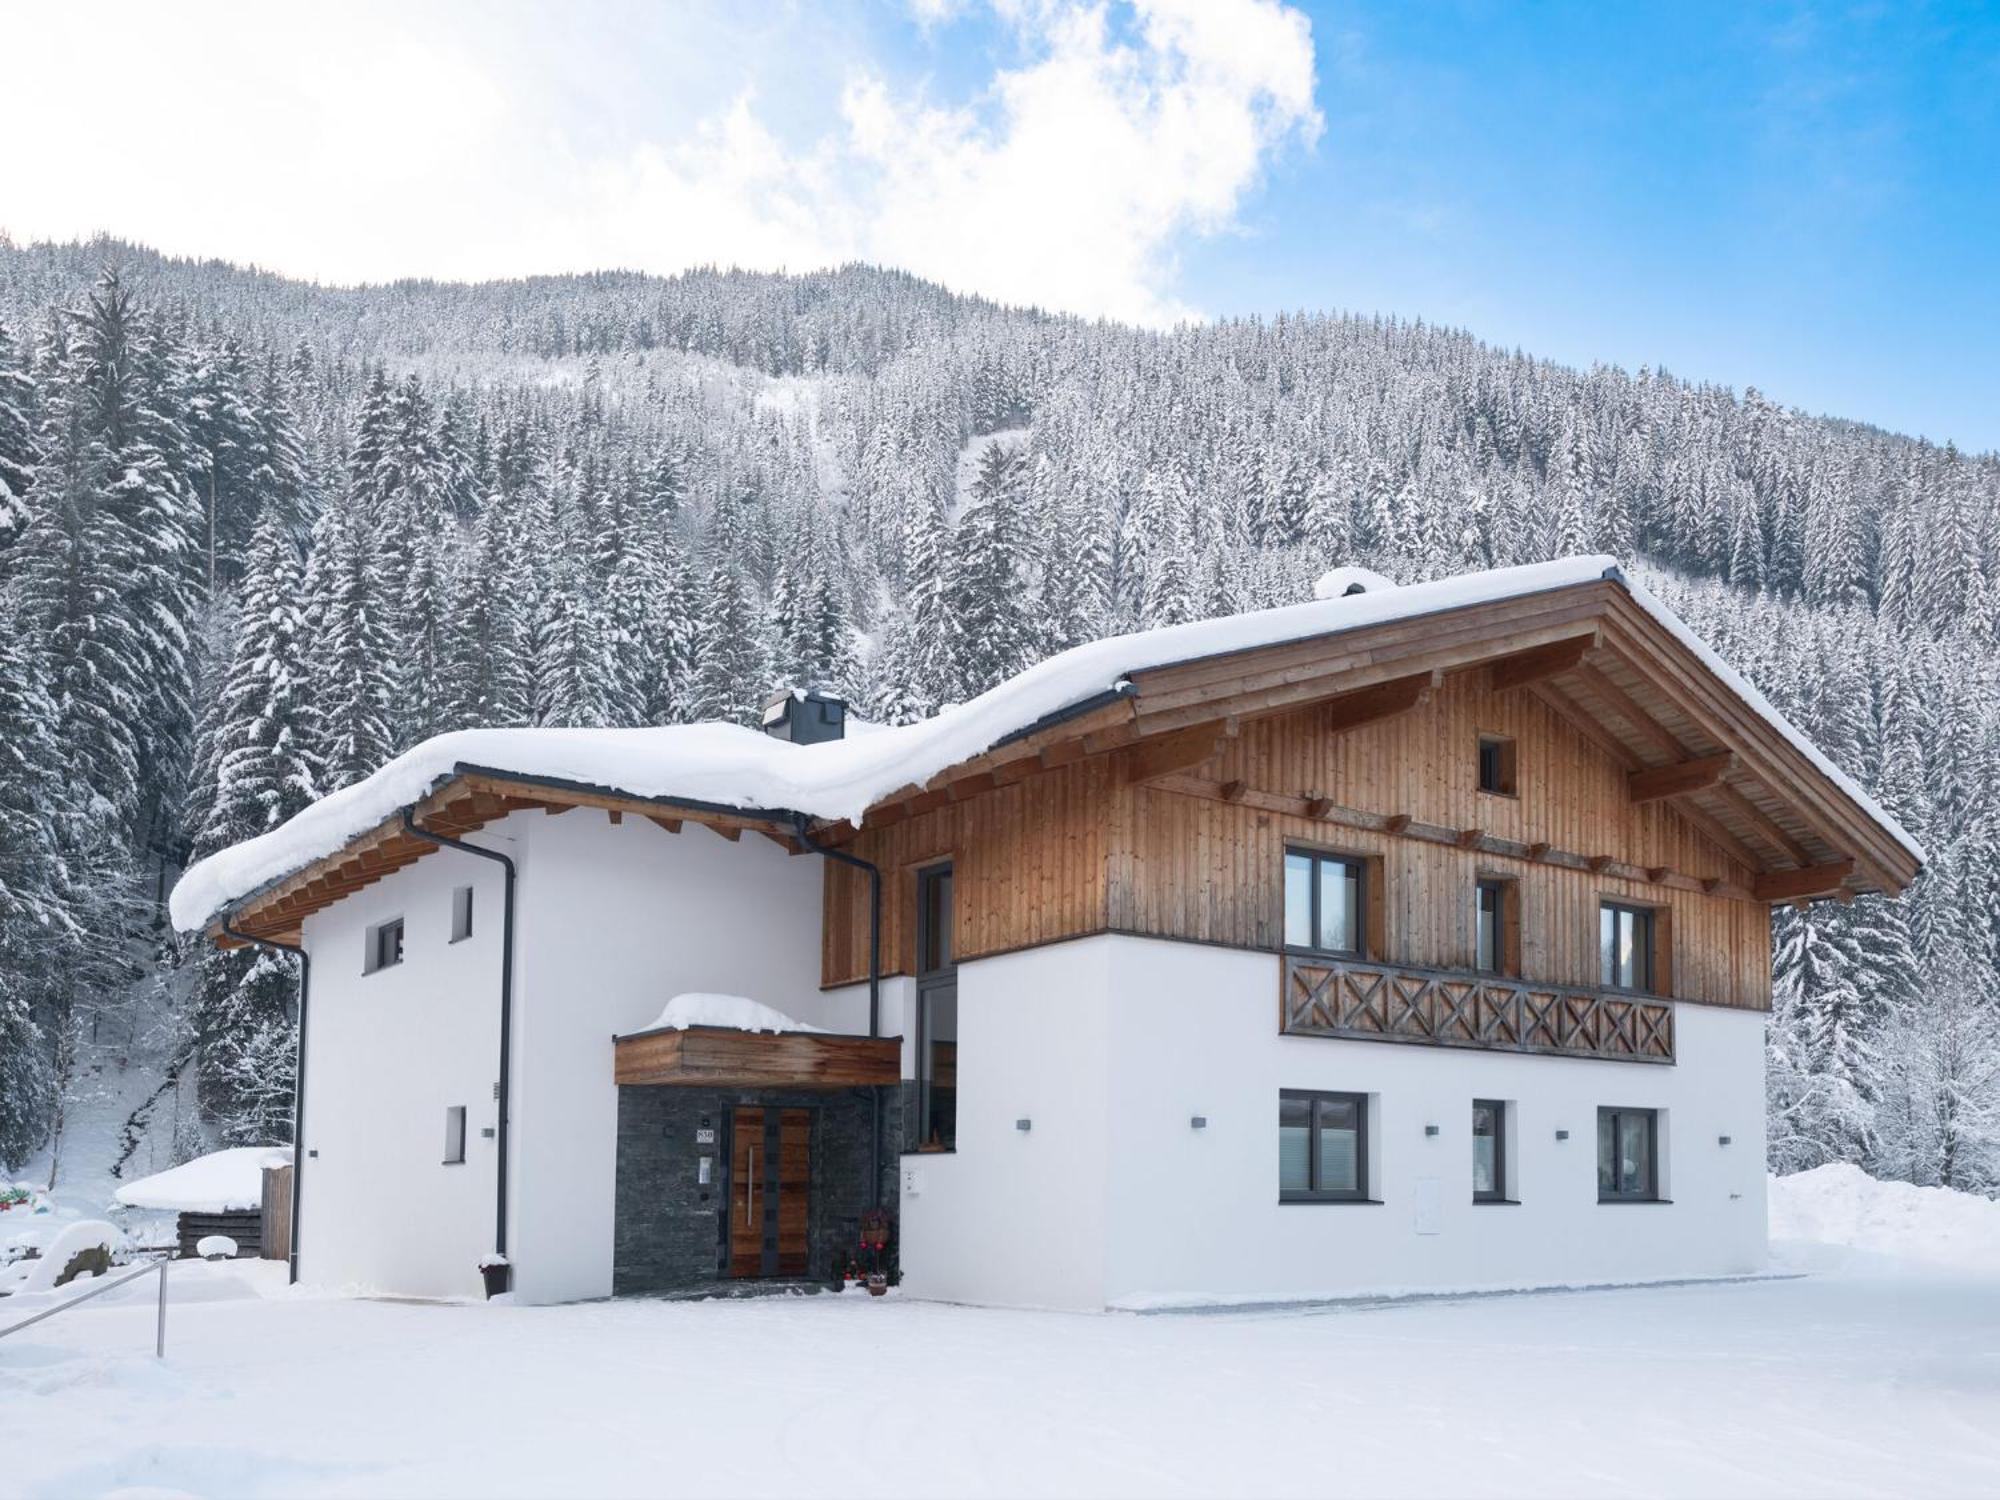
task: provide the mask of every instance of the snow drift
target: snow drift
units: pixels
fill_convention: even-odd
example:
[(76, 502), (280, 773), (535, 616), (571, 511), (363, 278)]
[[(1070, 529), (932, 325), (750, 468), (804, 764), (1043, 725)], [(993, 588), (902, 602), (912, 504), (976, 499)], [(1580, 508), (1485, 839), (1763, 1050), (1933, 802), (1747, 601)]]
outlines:
[(1769, 1198), (1770, 1234), (1775, 1247), (1787, 1242), (1851, 1251), (2000, 1276), (2000, 1201), (1947, 1188), (1877, 1180), (1852, 1164), (1829, 1164), (1803, 1172), (1771, 1179)]
[(456, 731), (424, 741), (365, 779), (319, 800), (275, 830), (212, 855), (186, 871), (170, 896), (175, 926), (191, 931), (256, 889), (302, 868), (419, 800), (462, 766), (543, 777), (652, 798), (859, 822), (871, 805), (904, 785), (920, 783), (1053, 715), (1119, 689), (1131, 673), (1612, 578), (1918, 859), (1923, 850), (1853, 782), (1654, 596), (1621, 573), (1615, 559), (1599, 554), (1493, 570), (1405, 586), (1377, 586), (1360, 593), (1109, 638), (1058, 653), (985, 693), (918, 723), (827, 743), (795, 745), (740, 726), (714, 723), (639, 729), (519, 728)]

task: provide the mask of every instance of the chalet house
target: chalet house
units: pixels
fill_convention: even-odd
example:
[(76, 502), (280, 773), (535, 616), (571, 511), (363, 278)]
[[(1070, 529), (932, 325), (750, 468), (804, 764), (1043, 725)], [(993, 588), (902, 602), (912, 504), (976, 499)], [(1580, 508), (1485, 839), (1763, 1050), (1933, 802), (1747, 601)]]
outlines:
[(180, 926), (304, 955), (295, 1276), (416, 1296), (477, 1296), (484, 1263), (525, 1302), (840, 1274), (872, 1209), (888, 1212), (905, 1296), (1084, 1309), (1413, 1289), (1622, 1282), (1755, 1271), (1765, 1258), (1763, 1041), (1773, 905), (1902, 892), (1924, 856), (1895, 823), (1610, 558), (1579, 558), (1399, 588), (1358, 570), (1330, 577), (1321, 601), (1087, 644), (919, 725), (875, 729), (815, 693), (778, 700), (766, 734), (735, 726), (464, 731), (426, 742), (272, 832), (191, 868), (173, 895)]

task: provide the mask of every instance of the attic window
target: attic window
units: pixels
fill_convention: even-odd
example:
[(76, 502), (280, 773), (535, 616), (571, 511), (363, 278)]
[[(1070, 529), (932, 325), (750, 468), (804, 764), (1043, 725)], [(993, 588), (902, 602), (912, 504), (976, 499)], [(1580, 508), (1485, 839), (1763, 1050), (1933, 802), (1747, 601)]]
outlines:
[(364, 968), (364, 973), (371, 973), (400, 964), (403, 957), (403, 919), (397, 916), (367, 929)]
[(1478, 742), (1478, 787), (1481, 792), (1495, 795), (1514, 796), (1516, 792), (1516, 747), (1514, 739), (1496, 735), (1481, 735)]

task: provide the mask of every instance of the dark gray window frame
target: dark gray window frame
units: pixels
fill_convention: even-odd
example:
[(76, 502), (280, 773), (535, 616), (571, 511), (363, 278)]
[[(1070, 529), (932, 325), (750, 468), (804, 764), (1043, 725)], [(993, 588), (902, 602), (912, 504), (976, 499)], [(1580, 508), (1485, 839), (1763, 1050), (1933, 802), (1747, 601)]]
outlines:
[[(1287, 1099), (1308, 1103), (1308, 1158), (1307, 1181), (1314, 1186), (1304, 1190), (1289, 1190), (1280, 1185), (1279, 1199), (1281, 1204), (1302, 1203), (1380, 1203), (1368, 1195), (1372, 1186), (1369, 1160), (1370, 1140), (1370, 1095), (1356, 1092), (1280, 1089), (1281, 1106)], [(1356, 1188), (1352, 1190), (1325, 1190), (1317, 1186), (1320, 1180), (1320, 1106), (1326, 1103), (1353, 1104), (1356, 1114)]]
[[(399, 915), (371, 925), (366, 929), (364, 963), (364, 976), (398, 966), (404, 961), (406, 934), (403, 918)], [(384, 938), (392, 928), (395, 934), (393, 956), (384, 957)]]
[(1648, 1121), (1648, 1148), (1643, 1187), (1639, 1190), (1606, 1192), (1600, 1181), (1597, 1200), (1602, 1204), (1619, 1203), (1657, 1203), (1669, 1201), (1661, 1196), (1659, 1179), (1660, 1137), (1660, 1111), (1656, 1108), (1600, 1106), (1598, 1110), (1598, 1148), (1601, 1154), (1604, 1134), (1607, 1128), (1611, 1129), (1614, 1165), (1617, 1158), (1617, 1119), (1626, 1116), (1645, 1116)]
[[(1518, 797), (1518, 745), (1513, 737), (1492, 733), (1480, 733), (1477, 743), (1476, 779), (1477, 790), (1483, 795)], [(1489, 757), (1493, 774), (1488, 777)]]
[(460, 1165), (466, 1162), (467, 1108), (463, 1105), (446, 1106), (446, 1141), (442, 1165)]
[[(1280, 916), (1282, 945), (1287, 952), (1323, 955), (1365, 960), (1369, 957), (1367, 938), (1369, 927), (1369, 858), (1301, 845), (1285, 845), (1281, 870)], [(1282, 932), (1283, 916), (1289, 904), (1283, 882), (1289, 878), (1289, 860), (1294, 856), (1310, 860), (1309, 889), (1310, 897), (1308, 927), (1315, 940), (1322, 930), (1322, 879), (1320, 867), (1326, 864), (1341, 865), (1353, 870), (1356, 890), (1355, 930), (1356, 946), (1351, 949), (1337, 949), (1291, 943)]]
[[(1600, 987), (1642, 994), (1657, 994), (1656, 982), (1658, 971), (1658, 914), (1655, 908), (1600, 897), (1600, 919), (1598, 935), (1600, 954)], [(1614, 915), (1614, 930), (1618, 916), (1630, 916), (1636, 919), (1636, 929), (1642, 935), (1643, 973), (1638, 984), (1621, 984), (1605, 975), (1603, 966), (1602, 933), (1603, 915), (1606, 911)]]
[[(1507, 971), (1507, 888), (1511, 882), (1501, 878), (1482, 878), (1475, 880), (1475, 924), (1474, 967), (1476, 972), (1504, 975)], [(1477, 963), (1480, 931), (1485, 921), (1484, 899), (1489, 890), (1494, 896), (1492, 943), (1492, 964), (1484, 965)]]
[(470, 884), (453, 888), (450, 944), (470, 940), (475, 930), (474, 921), (476, 900), (475, 887)]
[(1472, 1201), (1477, 1204), (1504, 1204), (1516, 1202), (1508, 1194), (1508, 1167), (1506, 1139), (1509, 1106), (1507, 1101), (1495, 1099), (1474, 1099), (1471, 1104), (1476, 1112), (1481, 1106), (1491, 1111), (1494, 1123), (1494, 1189), (1489, 1192), (1481, 1192), (1475, 1184)]
[[(930, 1047), (931, 1001), (947, 992), (955, 1003), (957, 996), (956, 966), (950, 927), (955, 919), (955, 878), (951, 862), (943, 862), (917, 870), (917, 915), (914, 933), (917, 1003), (917, 1076), (916, 1147), (925, 1154), (950, 1154), (956, 1151), (956, 1110), (954, 1101), (952, 1139), (940, 1149), (928, 1147), (928, 1129), (931, 1117), (933, 1084)], [(950, 896), (944, 916), (946, 929), (941, 935), (933, 930), (937, 915), (934, 903), (936, 887), (939, 881), (951, 881)]]

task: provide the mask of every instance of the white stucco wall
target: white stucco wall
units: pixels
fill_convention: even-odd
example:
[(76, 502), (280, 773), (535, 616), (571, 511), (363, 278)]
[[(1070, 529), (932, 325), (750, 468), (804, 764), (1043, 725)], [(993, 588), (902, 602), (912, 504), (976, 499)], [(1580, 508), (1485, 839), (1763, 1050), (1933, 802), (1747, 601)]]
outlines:
[(615, 827), (602, 812), (579, 808), (559, 816), (517, 814), (506, 821), (523, 827), (517, 967), (518, 994), (513, 1111), (515, 1292), (522, 1301), (541, 1302), (608, 1296), (611, 1291), (617, 1107), (612, 1036), (644, 1029), (673, 995), (691, 990), (743, 994), (829, 1029), (848, 1029), (844, 1008), (819, 991), (821, 873), (819, 856), (793, 856), (753, 833), (733, 843), (690, 821), (678, 835), (631, 816)]
[[(480, 1296), (479, 1259), (491, 1250), (494, 1236), (495, 1141), (480, 1131), (494, 1126), (503, 881), (498, 865), (442, 852), (417, 862), (307, 919), (303, 936), (313, 962), (309, 1003), (298, 1272), (304, 1283), (426, 1297)], [(367, 929), (399, 914), (405, 922), (404, 963), (372, 974), (363, 973)], [(467, 1107), (465, 1162), (443, 1164), (446, 1108)], [(452, 892), (464, 884), (474, 886), (474, 935), (451, 944)]]
[[(1677, 1007), (1678, 1064), (1670, 1067), (1282, 1036), (1277, 1031), (1278, 960), (1273, 956), (1123, 937), (1099, 937), (961, 967), (960, 1138), (956, 1156), (904, 1158), (903, 1254), (912, 1295), (1081, 1308), (1220, 1298), (1305, 1298), (1377, 1290), (1526, 1286), (1748, 1272), (1764, 1263), (1762, 1015), (1691, 1005)], [(1278, 1203), (1276, 1100), (1287, 1087), (1372, 1094), (1373, 1205)], [(1600, 1205), (1596, 1193), (1596, 1109), (1603, 1104), (1661, 1109), (1666, 1204)], [(1509, 1178), (1518, 1207), (1471, 1202), (1471, 1099), (1510, 1100)], [(1420, 1234), (1418, 1204), (1430, 1195), (1438, 1210)], [(923, 1173), (923, 1191), (909, 1192), (908, 1171)]]
[[(611, 1287), (617, 1101), (612, 1036), (645, 1028), (674, 993), (698, 990), (745, 994), (828, 1029), (864, 1029), (867, 1001), (819, 992), (820, 860), (792, 855), (751, 834), (732, 844), (690, 821), (674, 836), (639, 818), (612, 826), (604, 813), (579, 808), (558, 817), (520, 812), (469, 837), (513, 855), (518, 867), (509, 1246), (518, 1298), (538, 1302), (606, 1296)], [(308, 919), (305, 938), (314, 960), (308, 1064), (306, 1181), (300, 1268), (302, 1280), (416, 1296), (479, 1296), (478, 1260), (492, 1249), (496, 1143), (478, 1132), (495, 1123), (502, 876), (496, 864), (441, 850)], [(399, 913), (406, 922), (404, 963), (369, 976), (361, 973), (366, 928)], [(467, 1164), (442, 1167), (444, 1108), (469, 1105)], [(449, 945), (452, 890), (470, 882), (477, 889), (474, 939)]]
[(948, 1300), (1066, 1308), (1103, 1306), (1110, 1227), (1108, 1093), (1113, 945), (1095, 939), (1034, 949), (962, 965), (958, 972), (959, 1028), (955, 1153), (914, 1153), (901, 1157), (900, 1260), (906, 1294)]

